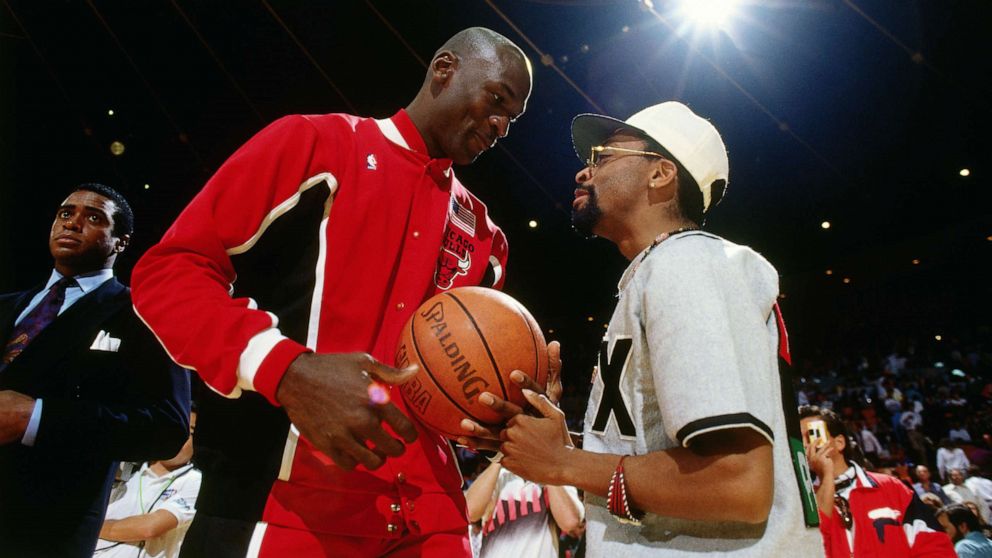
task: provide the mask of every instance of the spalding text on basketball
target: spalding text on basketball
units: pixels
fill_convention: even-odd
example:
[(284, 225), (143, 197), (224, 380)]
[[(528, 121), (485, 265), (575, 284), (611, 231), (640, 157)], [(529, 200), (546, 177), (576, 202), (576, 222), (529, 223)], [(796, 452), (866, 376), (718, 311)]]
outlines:
[(425, 414), (430, 403), (432, 394), (425, 390), (423, 385), (420, 379), (416, 377), (402, 385), (402, 391), (405, 399), (408, 405), (416, 408), (421, 414)]
[(480, 394), (484, 389), (489, 387), (489, 383), (479, 376), (477, 371), (462, 353), (456, 342), (452, 340), (444, 315), (444, 301), (439, 301), (420, 314), (428, 324), (449, 361), (450, 370), (457, 374), (457, 379), (461, 384), (462, 392), (466, 400), (470, 400)]

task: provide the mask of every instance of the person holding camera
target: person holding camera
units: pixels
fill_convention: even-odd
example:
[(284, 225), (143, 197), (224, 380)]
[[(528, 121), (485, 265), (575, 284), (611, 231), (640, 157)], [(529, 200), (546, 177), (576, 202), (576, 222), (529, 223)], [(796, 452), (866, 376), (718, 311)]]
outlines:
[(852, 445), (843, 421), (832, 410), (806, 405), (798, 408), (810, 470), (816, 477), (815, 491), (826, 558), (842, 557), (877, 556), (896, 557), (939, 556), (955, 557), (953, 546), (929, 507), (921, 501), (914, 491), (893, 476), (866, 471), (854, 458)]

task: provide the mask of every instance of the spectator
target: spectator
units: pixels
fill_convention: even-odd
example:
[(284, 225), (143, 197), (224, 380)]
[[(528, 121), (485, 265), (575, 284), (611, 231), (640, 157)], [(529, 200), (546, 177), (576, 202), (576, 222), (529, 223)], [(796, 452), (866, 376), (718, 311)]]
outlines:
[(948, 438), (944, 438), (941, 442), (936, 454), (937, 466), (941, 480), (948, 481), (948, 472), (952, 469), (966, 470), (970, 466), (970, 462), (963, 450), (959, 447), (957, 442), (953, 442)]
[(916, 476), (919, 481), (913, 484), (914, 491), (922, 498), (924, 494), (928, 493), (936, 495), (941, 502), (940, 507), (953, 503), (949, 496), (945, 493), (941, 485), (932, 481), (930, 471), (928, 467), (924, 465), (918, 465), (915, 470)]
[(948, 438), (953, 441), (970, 442), (972, 441), (970, 434), (966, 428), (960, 422), (956, 420), (952, 422), (952, 427), (948, 432)]
[(968, 477), (965, 481), (965, 485), (973, 492), (983, 500), (988, 508), (992, 509), (992, 480), (981, 476), (981, 469), (976, 465), (972, 464), (968, 469)]
[(944, 535), (931, 510), (900, 480), (888, 475), (865, 471), (854, 459), (846, 428), (835, 412), (814, 407), (803, 407), (799, 413), (804, 434), (809, 432), (810, 423), (818, 419), (825, 423), (826, 443), (816, 448), (807, 434), (804, 441), (811, 470), (818, 476), (815, 491), (820, 517), (820, 526), (827, 558), (859, 556), (884, 556), (888, 558), (916, 556), (954, 556), (950, 540)]
[(906, 405), (902, 406), (905, 407), (902, 412), (898, 423), (908, 432), (917, 430), (923, 423), (921, 415), (915, 411), (911, 405)]
[(972, 502), (979, 508), (979, 517), (986, 523), (989, 515), (987, 504), (964, 484), (965, 476), (964, 470), (960, 469), (951, 469), (949, 475), (951, 482), (943, 486), (944, 490), (951, 499), (956, 503)]
[(147, 463), (128, 480), (116, 497), (109, 505), (94, 558), (178, 558), (184, 535), (195, 514), (195, 505), (200, 486), (201, 475), (191, 462), (193, 453), (192, 434), (195, 429), (196, 413), (192, 412), (190, 423), (190, 437), (177, 455), (171, 459)]
[(862, 451), (867, 460), (874, 465), (879, 463), (880, 454), (882, 450), (882, 446), (875, 434), (869, 429), (866, 423), (862, 423), (859, 435)]
[(967, 405), (967, 399), (962, 396), (959, 390), (955, 389), (951, 391), (950, 396), (947, 401), (948, 405), (955, 407), (963, 407)]
[(965, 506), (960, 504), (953, 504), (937, 511), (937, 518), (941, 525), (954, 542), (954, 549), (959, 558), (992, 558), (992, 542), (982, 534), (979, 518)]
[(926, 440), (924, 435), (919, 431), (919, 427), (923, 424), (921, 415), (913, 410), (911, 405), (903, 405), (908, 408), (903, 410), (899, 420), (899, 424), (904, 430), (908, 448), (909, 457), (912, 462), (926, 465), (930, 463), (927, 455)]
[(560, 531), (572, 536), (580, 536), (584, 527), (584, 508), (575, 488), (541, 485), (528, 481), (501, 467), (499, 463), (492, 463), (467, 490), (466, 498), (470, 523), (481, 522), (482, 539), (481, 544), (481, 558), (556, 558), (559, 554), (558, 544)]

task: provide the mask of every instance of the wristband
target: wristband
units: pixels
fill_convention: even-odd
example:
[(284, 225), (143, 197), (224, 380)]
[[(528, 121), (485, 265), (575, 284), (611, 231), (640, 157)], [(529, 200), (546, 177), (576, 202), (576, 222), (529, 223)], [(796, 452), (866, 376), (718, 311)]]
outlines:
[(641, 520), (644, 516), (644, 512), (630, 508), (628, 503), (627, 490), (624, 473), (623, 462), (627, 455), (621, 457), (616, 469), (613, 474), (607, 496), (608, 506), (609, 512), (621, 523), (637, 526), (641, 526)]

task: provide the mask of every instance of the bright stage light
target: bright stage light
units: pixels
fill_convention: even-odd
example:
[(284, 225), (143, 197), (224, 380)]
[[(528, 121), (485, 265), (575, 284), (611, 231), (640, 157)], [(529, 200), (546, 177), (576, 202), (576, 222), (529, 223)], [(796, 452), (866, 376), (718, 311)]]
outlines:
[(722, 25), (733, 15), (738, 0), (683, 0), (680, 6), (680, 10), (688, 18), (699, 24), (709, 26), (718, 27)]

